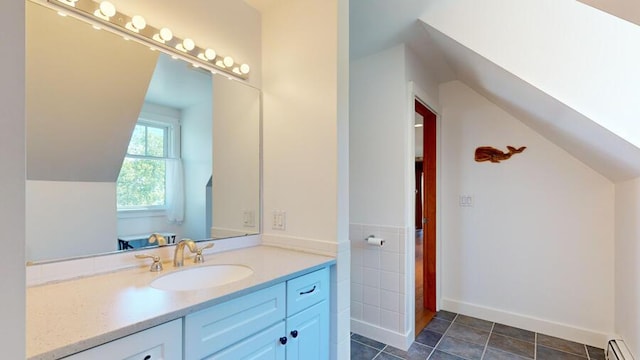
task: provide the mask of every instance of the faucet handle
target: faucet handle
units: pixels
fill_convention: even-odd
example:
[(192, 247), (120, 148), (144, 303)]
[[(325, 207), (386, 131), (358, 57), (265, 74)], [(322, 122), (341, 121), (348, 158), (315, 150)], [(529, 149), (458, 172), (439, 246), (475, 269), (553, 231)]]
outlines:
[(211, 243), (199, 248), (196, 249), (196, 254), (194, 258), (194, 263), (202, 263), (204, 262), (204, 258), (202, 254), (202, 251), (206, 249), (211, 248), (214, 246), (214, 243)]
[(153, 262), (150, 268), (151, 273), (152, 272), (158, 272), (163, 270), (162, 264), (160, 261), (160, 257), (156, 255), (142, 254), (136, 254), (135, 257), (139, 259), (144, 259), (149, 258), (153, 259)]

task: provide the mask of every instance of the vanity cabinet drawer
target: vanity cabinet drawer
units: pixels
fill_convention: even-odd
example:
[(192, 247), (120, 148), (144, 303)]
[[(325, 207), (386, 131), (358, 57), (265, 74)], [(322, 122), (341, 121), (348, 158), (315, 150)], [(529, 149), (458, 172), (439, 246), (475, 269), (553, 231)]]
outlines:
[(285, 318), (285, 284), (281, 283), (208, 308), (186, 316), (184, 326), (184, 333), (185, 359), (201, 359), (213, 354)]
[(264, 360), (284, 360), (286, 355), (286, 346), (279, 341), (285, 332), (285, 322), (281, 321), (274, 325), (215, 354), (205, 359), (208, 360), (236, 360), (241, 359)]
[(180, 359), (182, 356), (182, 319), (179, 319), (136, 333), (64, 358), (64, 360), (157, 360)]
[(287, 317), (295, 314), (315, 304), (328, 299), (329, 289), (330, 285), (329, 278), (329, 268), (324, 268), (308, 274), (287, 281)]

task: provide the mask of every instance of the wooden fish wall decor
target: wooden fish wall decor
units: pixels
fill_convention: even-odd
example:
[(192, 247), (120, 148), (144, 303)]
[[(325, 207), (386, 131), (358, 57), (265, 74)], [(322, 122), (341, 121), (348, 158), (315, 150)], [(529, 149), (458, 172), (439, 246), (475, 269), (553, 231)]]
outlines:
[(511, 146), (507, 146), (508, 152), (504, 152), (500, 150), (493, 147), (487, 146), (479, 147), (475, 150), (475, 161), (480, 162), (489, 161), (493, 163), (499, 163), (500, 161), (509, 159), (512, 155), (520, 153), (524, 151), (526, 147), (515, 148)]

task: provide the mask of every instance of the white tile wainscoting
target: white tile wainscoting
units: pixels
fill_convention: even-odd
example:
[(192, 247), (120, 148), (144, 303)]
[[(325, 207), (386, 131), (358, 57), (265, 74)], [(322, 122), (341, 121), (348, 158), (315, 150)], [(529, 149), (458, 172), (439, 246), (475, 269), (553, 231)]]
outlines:
[[(350, 228), (351, 252), (351, 309), (352, 331), (367, 336), (375, 336), (379, 339), (400, 347), (405, 343), (409, 332), (406, 295), (410, 286), (406, 266), (406, 254), (407, 234), (411, 235), (413, 241), (414, 234), (410, 230), (400, 227), (351, 223)], [(385, 244), (381, 247), (370, 245), (364, 240), (371, 235), (385, 239)]]

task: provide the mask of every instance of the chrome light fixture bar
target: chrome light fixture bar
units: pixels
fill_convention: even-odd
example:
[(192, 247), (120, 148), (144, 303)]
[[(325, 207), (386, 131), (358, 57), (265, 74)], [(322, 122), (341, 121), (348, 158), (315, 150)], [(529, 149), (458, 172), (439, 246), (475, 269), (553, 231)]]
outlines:
[(149, 25), (141, 15), (130, 16), (117, 11), (114, 5), (108, 1), (95, 2), (91, 0), (38, 0), (34, 2), (46, 3), (49, 7), (56, 9), (59, 14), (64, 16), (68, 14), (88, 23), (97, 29), (104, 29), (121, 36), (126, 40), (132, 39), (147, 46), (152, 50), (157, 50), (166, 53), (174, 58), (179, 58), (190, 63), (195, 67), (205, 69), (213, 73), (224, 73), (243, 80), (247, 80), (251, 68), (246, 64), (237, 64), (231, 56), (221, 56), (212, 49), (199, 47), (192, 39), (175, 37), (169, 27), (157, 28)]

